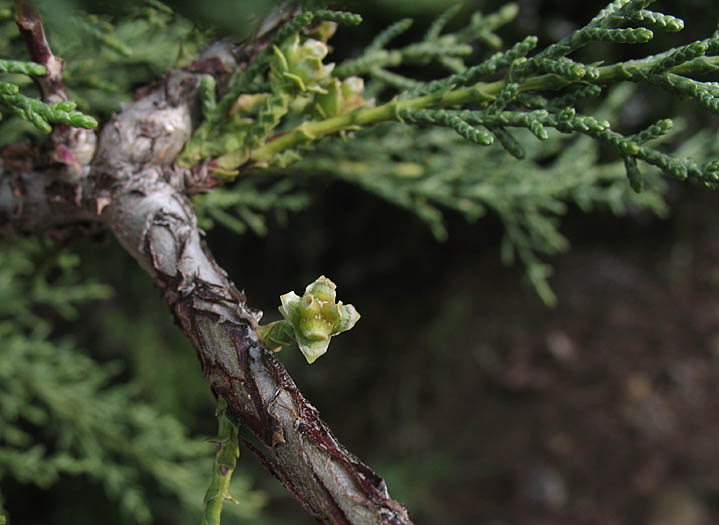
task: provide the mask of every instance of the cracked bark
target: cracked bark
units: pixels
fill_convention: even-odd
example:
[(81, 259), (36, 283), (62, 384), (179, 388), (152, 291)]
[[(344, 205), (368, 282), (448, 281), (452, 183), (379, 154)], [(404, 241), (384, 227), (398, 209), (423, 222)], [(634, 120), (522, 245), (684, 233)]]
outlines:
[[(91, 161), (85, 157), (57, 155), (57, 147), (78, 148), (77, 134), (64, 132), (52, 137), (50, 151), (29, 148), (22, 164), (8, 162), (9, 149), (5, 151), (0, 187), (0, 234), (48, 234), (71, 238), (79, 230), (110, 230), (156, 283), (180, 327), (195, 347), (204, 373), (214, 392), (227, 400), (230, 413), (251, 435), (242, 440), (318, 522), (345, 524), (411, 524), (406, 509), (389, 497), (385, 482), (337, 441), (314, 407), (302, 395), (281, 363), (257, 341), (254, 329), (260, 315), (247, 306), (244, 297), (213, 258), (204, 241), (188, 196), (199, 187), (210, 187), (206, 175), (177, 167), (172, 163), (192, 131), (195, 93), (200, 76), (193, 71), (174, 71), (107, 123), (97, 138), (97, 149)], [(88, 144), (95, 145), (95, 134), (88, 132), (81, 135), (80, 150), (86, 154)]]

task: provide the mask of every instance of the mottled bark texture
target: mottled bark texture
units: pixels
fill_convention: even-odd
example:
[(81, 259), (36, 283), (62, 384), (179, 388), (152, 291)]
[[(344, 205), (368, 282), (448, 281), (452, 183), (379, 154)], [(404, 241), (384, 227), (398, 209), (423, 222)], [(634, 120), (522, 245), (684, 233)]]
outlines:
[(187, 194), (212, 185), (202, 171), (182, 169), (174, 165), (175, 158), (191, 133), (199, 73), (177, 70), (125, 108), (101, 129), (93, 159), (58, 157), (55, 139), (46, 149), (25, 145), (8, 148), (3, 153), (3, 173), (0, 179), (0, 233), (48, 233), (61, 236), (75, 235), (78, 229), (109, 229), (158, 285), (179, 326), (195, 346), (204, 372), (216, 394), (226, 398), (231, 415), (249, 432), (243, 441), (319, 523), (411, 524), (405, 508), (390, 498), (383, 480), (351, 454), (338, 441), (297, 388), (282, 364), (257, 341), (254, 328), (260, 315), (246, 306), (245, 299), (214, 260), (204, 241)]

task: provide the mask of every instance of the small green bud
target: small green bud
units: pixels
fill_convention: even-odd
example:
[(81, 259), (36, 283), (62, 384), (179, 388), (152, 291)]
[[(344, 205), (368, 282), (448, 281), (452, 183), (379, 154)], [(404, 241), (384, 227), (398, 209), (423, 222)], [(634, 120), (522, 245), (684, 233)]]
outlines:
[(363, 79), (355, 76), (346, 78), (342, 81), (336, 78), (331, 79), (329, 83), (325, 86), (327, 93), (318, 94), (315, 99), (317, 104), (316, 108), (318, 113), (325, 118), (330, 118), (349, 113), (353, 110), (368, 103), (361, 95), (364, 89), (364, 84)]
[(230, 110), (229, 114), (233, 116), (236, 115), (243, 115), (256, 114), (262, 105), (266, 103), (270, 95), (266, 93), (261, 93), (259, 94), (242, 94), (237, 99)]
[(635, 155), (639, 152), (640, 146), (633, 141), (624, 139), (617, 142), (617, 145), (622, 152), (627, 155)]
[(576, 110), (572, 107), (567, 107), (559, 112), (558, 116), (559, 120), (568, 120), (574, 117), (576, 113)]
[(19, 86), (5, 82), (0, 81), (0, 95), (4, 95), (9, 96), (17, 94), (19, 91)]
[(719, 161), (709, 161), (702, 165), (701, 170), (703, 174), (706, 181), (714, 183), (719, 182)]
[(77, 103), (73, 101), (62, 101), (54, 104), (53, 107), (58, 110), (67, 112), (75, 110), (77, 106)]
[[(336, 296), (336, 285), (328, 278), (321, 276), (307, 287), (302, 297), (297, 296), (293, 291), (280, 296), (281, 304), (279, 311), (294, 331), (294, 336), (302, 353), (310, 364), (327, 351), (331, 337), (352, 328), (360, 316), (352, 305), (344, 305), (340, 302), (335, 302)], [(262, 333), (270, 331), (260, 328), (257, 335), (262, 339)]]
[(280, 47), (275, 47), (275, 59), (272, 64), (272, 71), (275, 78), (284, 78), (292, 86), (300, 91), (313, 91), (323, 93), (326, 91), (319, 85), (327, 80), (334, 68), (334, 64), (325, 65), (321, 62), (328, 55), (328, 48), (323, 42), (310, 38), (300, 41), (299, 35), (295, 34)]
[(323, 21), (312, 29), (306, 32), (307, 36), (314, 38), (324, 43), (325, 43), (333, 36), (336, 31), (338, 24), (335, 22), (327, 21)]

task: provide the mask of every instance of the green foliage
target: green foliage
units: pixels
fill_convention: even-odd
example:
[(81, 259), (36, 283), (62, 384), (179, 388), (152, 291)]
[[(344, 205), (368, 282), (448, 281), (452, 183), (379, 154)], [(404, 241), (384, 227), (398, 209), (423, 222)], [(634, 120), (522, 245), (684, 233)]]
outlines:
[(230, 188), (221, 187), (207, 194), (199, 195), (194, 198), (195, 209), (199, 217), (201, 228), (211, 228), (218, 224), (239, 234), (249, 231), (257, 235), (265, 235), (269, 232), (265, 215), (271, 213), (280, 225), (287, 224), (290, 213), (300, 211), (310, 204), (310, 196), (302, 186), (301, 181), (290, 178), (273, 179), (264, 173), (260, 175), (247, 175)]
[[(47, 488), (56, 483), (62, 475), (83, 475), (102, 485), (108, 496), (116, 502), (129, 521), (147, 523), (152, 520), (152, 510), (147, 494), (148, 478), (157, 491), (180, 502), (189, 514), (199, 518), (203, 486), (210, 467), (210, 447), (204, 442), (189, 437), (185, 428), (173, 417), (160, 413), (151, 405), (138, 399), (138, 386), (132, 383), (116, 384), (120, 368), (118, 363), (99, 364), (76, 348), (71, 338), (57, 338), (51, 322), (53, 315), (69, 320), (78, 317), (78, 303), (109, 297), (110, 291), (106, 286), (90, 281), (82, 282), (78, 273), (78, 257), (38, 241), (15, 241), (0, 250), (0, 338), (3, 342), (3, 358), (0, 365), (0, 482), (9, 478)], [(246, 480), (239, 480), (243, 503), (234, 509), (236, 515), (252, 516), (263, 502), (262, 496), (247, 490)]]
[[(0, 82), (0, 102), (11, 110), (22, 122), (12, 118), (5, 121), (0, 129), (1, 143), (18, 141), (23, 135), (49, 131), (55, 122), (80, 127), (96, 127), (96, 119), (82, 112), (92, 112), (95, 115), (104, 116), (119, 109), (121, 103), (130, 100), (132, 89), (156, 78), (180, 61), (188, 61), (204, 41), (204, 36), (186, 19), (174, 13), (160, 2), (146, 1), (118, 3), (113, 13), (89, 14), (78, 9), (73, 1), (46, 0), (38, 4), (53, 52), (65, 60), (66, 68), (63, 74), (63, 82), (74, 101), (49, 105), (40, 101), (24, 75), (43, 75), (44, 67), (30, 62), (0, 60), (0, 73), (5, 73), (6, 79)], [(23, 57), (26, 53), (13, 19), (9, 1), (1, 0), (0, 8), (0, 55)]]
[[(358, 133), (351, 143), (328, 142), (320, 146), (312, 155), (293, 166), (297, 173), (320, 175), (345, 180), (415, 214), (425, 221), (440, 241), (448, 236), (443, 220), (444, 210), (452, 210), (473, 222), (490, 211), (501, 219), (505, 228), (501, 257), (509, 264), (517, 258), (525, 265), (527, 277), (546, 303), (552, 304), (556, 301), (547, 281), (552, 268), (540, 259), (542, 255), (552, 255), (567, 249), (569, 243), (559, 230), (559, 219), (574, 205), (584, 211), (608, 207), (614, 214), (624, 214), (644, 208), (662, 216), (668, 212), (662, 196), (665, 185), (656, 171), (646, 173), (646, 188), (640, 195), (632, 191), (625, 176), (622, 161), (601, 162), (600, 144), (586, 136), (571, 140), (561, 133), (551, 132), (540, 142), (527, 130), (517, 135), (517, 143), (524, 154), (522, 162), (512, 159), (500, 149), (475, 147), (450, 130), (438, 128), (410, 128), (396, 124), (385, 125)], [(630, 85), (612, 92), (595, 114), (602, 120), (613, 118), (628, 101), (633, 90)], [(701, 158), (719, 154), (719, 149), (704, 135), (696, 139), (705, 146), (692, 148), (691, 153)], [(666, 120), (635, 136), (637, 141), (666, 134)]]
[[(71, 101), (65, 101), (53, 104), (47, 104), (32, 96), (28, 96), (20, 92), (28, 83), (26, 76), (42, 76), (46, 74), (45, 66), (30, 61), (0, 59), (0, 72), (6, 80), (0, 80), (0, 103), (12, 112), (17, 117), (32, 124), (39, 131), (49, 133), (52, 129), (51, 125), (59, 123), (77, 127), (92, 128), (97, 126), (97, 121), (92, 117), (76, 110), (77, 104)], [(0, 3), (0, 54), (16, 54), (20, 56), (19, 34), (13, 20), (10, 2), (4, 1)]]
[[(208, 156), (218, 158), (217, 170), (230, 174), (251, 156), (262, 158), (266, 138), (294, 127), (296, 131), (276, 142), (256, 165), (293, 163), (304, 156), (323, 135), (393, 119), (409, 124), (448, 127), (464, 139), (487, 146), (496, 140), (513, 158), (526, 158), (530, 140), (510, 128), (526, 128), (541, 141), (548, 141), (548, 127), (570, 134), (585, 134), (618, 150), (623, 165), (631, 187), (637, 192), (646, 186), (639, 159), (679, 178), (694, 178), (711, 185), (719, 174), (718, 164), (702, 154), (692, 159), (670, 155), (647, 145), (671, 129), (671, 121), (665, 118), (637, 133), (626, 135), (616, 132), (608, 120), (582, 114), (577, 106), (600, 95), (605, 84), (625, 80), (651, 83), (683, 97), (693, 98), (712, 111), (717, 111), (717, 87), (687, 76), (716, 69), (714, 57), (719, 45), (714, 37), (694, 42), (645, 59), (611, 65), (583, 64), (566, 56), (593, 41), (637, 44), (651, 37), (651, 30), (679, 31), (684, 25), (678, 18), (647, 10), (648, 1), (622, 1), (611, 4), (585, 26), (531, 57), (537, 39), (531, 36), (475, 65), (467, 63), (474, 56), (469, 44), (477, 40), (495, 50), (503, 44), (494, 31), (514, 18), (518, 8), (510, 4), (490, 16), (474, 15), (466, 26), (448, 33), (442, 31), (457, 11), (455, 7), (436, 19), (421, 41), (390, 49), (391, 42), (410, 27), (410, 19), (401, 20), (376, 36), (363, 53), (334, 67), (323, 64), (333, 27), (304, 31), (312, 21), (322, 19), (351, 25), (360, 22), (355, 15), (325, 11), (307, 11), (284, 26), (244, 72), (237, 75), (218, 102), (212, 77), (205, 77), (201, 86), (205, 122), (188, 146), (182, 160), (189, 163)], [(413, 211), (429, 223), (437, 237), (444, 237), (440, 208), (456, 209), (471, 219), (487, 207), (500, 214), (507, 227), (506, 261), (516, 252), (528, 267), (528, 274), (547, 302), (553, 301), (545, 280), (549, 269), (537, 260), (536, 253), (552, 254), (566, 246), (543, 221), (510, 219), (507, 210), (517, 209), (517, 205), (489, 205), (436, 182), (438, 193), (417, 192), (418, 182), (429, 188), (433, 171), (412, 161), (396, 161), (426, 141), (407, 144), (403, 137), (425, 136), (418, 131), (377, 131), (385, 139), (380, 147), (367, 149), (363, 136), (345, 144), (328, 145), (297, 167), (301, 173), (313, 165), (327, 175), (357, 182), (359, 172), (364, 174), (359, 185)], [(89, 73), (106, 80), (120, 73), (123, 77), (97, 91), (104, 103), (116, 104), (126, 96), (131, 82), (144, 80), (142, 76), (133, 77), (133, 64), (140, 64), (146, 75), (164, 72), (182, 53), (182, 46), (196, 49), (202, 39), (188, 21), (159, 4), (131, 3), (114, 13), (85, 17), (51, 16), (49, 26), (54, 45), (69, 58), (68, 84), (88, 96), (92, 82), (83, 76)], [(195, 199), (205, 228), (219, 223), (236, 231), (268, 232), (263, 214), (273, 210), (284, 221), (287, 213), (307, 206), (310, 198), (301, 189), (302, 182), (289, 178), (273, 183), (264, 174), (247, 175), (233, 189), (223, 189)], [(365, 100), (361, 80), (353, 75), (368, 75), (374, 92), (397, 88), (399, 97), (382, 111), (373, 108), (366, 123), (359, 120)], [(434, 63), (451, 71), (449, 76), (428, 82), (406, 77), (391, 69)], [(459, 141), (442, 140), (429, 145), (441, 160), (462, 159)], [(547, 144), (530, 154), (534, 169), (523, 173), (549, 173), (544, 164), (557, 147)], [(563, 200), (602, 203), (601, 195), (609, 195), (602, 180), (588, 176), (583, 187), (599, 186), (594, 199), (559, 197)], [(7, 72), (40, 73), (30, 63), (3, 63)], [(506, 156), (491, 154), (497, 160), (492, 172), (513, 171)], [(537, 198), (530, 209), (555, 210), (559, 207), (542, 203), (544, 193), (535, 189)], [(420, 170), (421, 176), (401, 176), (389, 184), (380, 173), (410, 173)], [(637, 200), (659, 210), (657, 193)], [(623, 191), (610, 193), (621, 196), (624, 207), (638, 203)], [(41, 125), (42, 114), (28, 106), (27, 115)], [(345, 115), (344, 124), (327, 128), (324, 123)], [(498, 177), (493, 184), (509, 187), (511, 179)], [(612, 196), (612, 210), (621, 210), (620, 203)], [(482, 82), (503, 73), (505, 80)], [(539, 224), (542, 235), (526, 224)], [(365, 159), (355, 161), (356, 152), (363, 152)], [(473, 151), (477, 158), (486, 156), (479, 150)], [(48, 4), (44, 9), (59, 14)], [(448, 137), (445, 133), (425, 135)], [(621, 27), (640, 24), (648, 27)]]
[[(319, 10), (303, 12), (279, 29), (264, 49), (258, 53), (246, 70), (238, 74), (233, 78), (227, 91), (211, 111), (204, 114), (204, 120), (187, 144), (178, 162), (187, 165), (192, 165), (207, 157), (220, 157), (213, 162), (217, 175), (235, 175), (235, 169), (245, 161), (249, 151), (262, 144), (287, 114), (311, 114), (316, 105), (313, 100), (313, 96), (327, 94), (326, 85), (332, 82), (330, 75), (334, 65), (325, 66), (322, 61), (329, 51), (324, 41), (334, 32), (334, 26), (308, 35), (300, 35), (301, 31), (314, 21), (324, 20), (332, 24), (356, 25), (361, 21), (360, 17), (350, 13)], [(256, 92), (269, 85), (270, 93), (247, 101), (247, 94)], [(259, 80), (266, 74), (266, 79)]]
[(35, 240), (17, 240), (10, 243), (6, 241), (0, 253), (1, 260), (0, 269), (0, 322), (18, 332), (46, 335), (51, 331), (51, 325), (45, 316), (37, 314), (36, 309), (50, 309), (66, 319), (74, 319), (79, 314), (75, 304), (93, 300), (111, 297), (111, 290), (106, 286), (93, 281), (81, 282), (78, 267), (80, 261), (78, 256), (47, 243)]
[[(205, 40), (203, 33), (195, 28), (192, 22), (168, 9), (160, 2), (136, 2), (114, 3), (115, 9), (110, 13), (89, 13), (80, 11), (67, 1), (46, 1), (39, 4), (54, 53), (63, 58), (67, 65), (63, 79), (70, 93), (81, 106), (101, 115), (119, 110), (121, 103), (131, 100), (132, 90), (161, 76), (180, 61), (187, 64)], [(101, 5), (94, 5), (93, 9), (100, 9)]]
[(27, 61), (5, 60), (0, 60), (0, 73), (16, 73), (31, 76), (29, 75), (41, 76), (46, 73), (45, 67), (34, 62)]
[[(475, 54), (469, 44), (478, 40), (494, 50), (503, 46), (494, 31), (511, 20), (518, 12), (512, 3), (489, 17), (475, 14), (466, 26), (448, 33), (442, 30), (459, 9), (455, 7), (436, 19), (421, 41), (390, 49), (391, 43), (411, 26), (411, 19), (400, 20), (376, 36), (361, 54), (336, 66), (325, 64), (326, 47), (303, 30), (315, 16), (304, 12), (285, 26), (271, 42), (275, 57), (267, 50), (233, 84), (189, 144), (181, 160), (189, 164), (210, 157), (217, 176), (233, 180), (238, 169), (293, 166), (281, 172), (285, 175), (318, 173), (347, 180), (417, 214), (430, 225), (437, 238), (445, 238), (441, 208), (455, 210), (472, 221), (490, 209), (502, 219), (506, 229), (502, 258), (510, 263), (517, 256), (527, 267), (527, 277), (547, 304), (556, 301), (546, 281), (552, 269), (538, 258), (567, 249), (567, 241), (559, 232), (557, 219), (566, 212), (568, 202), (584, 209), (604, 205), (621, 214), (638, 206), (666, 213), (655, 171), (645, 172), (645, 164), (677, 179), (691, 179), (713, 188), (719, 181), (719, 164), (708, 150), (690, 158), (666, 152), (673, 121), (664, 118), (637, 132), (624, 134), (616, 130), (620, 107), (613, 100), (629, 97), (627, 90), (605, 95), (607, 103), (600, 107), (588, 105), (612, 85), (624, 81), (654, 85), (673, 95), (693, 99), (714, 113), (719, 107), (719, 91), (714, 83), (695, 80), (692, 76), (719, 70), (719, 41), (716, 35), (645, 58), (611, 64), (583, 63), (567, 56), (592, 43), (641, 44), (653, 38), (653, 30), (680, 31), (684, 22), (673, 16), (647, 10), (650, 0), (618, 0), (609, 5), (585, 26), (533, 55), (538, 39), (532, 35), (472, 65)], [(342, 83), (355, 77), (364, 74), (369, 80), (367, 93), (396, 95), (390, 101), (374, 108), (362, 86), (354, 91), (355, 101), (343, 110), (336, 104)], [(450, 71), (449, 75), (429, 81), (404, 76), (405, 66), (434, 64)], [(496, 142), (512, 157), (525, 160), (521, 165), (494, 150), (471, 149), (436, 127), (447, 128), (469, 142), (487, 146)], [(236, 109), (234, 124), (213, 135), (202, 127), (221, 120), (220, 107)], [(242, 226), (228, 206), (202, 208), (240, 231)], [(338, 133), (342, 135), (364, 129), (346, 143), (320, 143), (321, 138)], [(377, 123), (393, 120), (406, 125), (366, 130)], [(601, 145), (609, 146), (616, 154), (602, 163)], [(252, 183), (243, 177), (242, 187), (226, 193), (241, 195)], [(569, 143), (551, 130), (574, 137)], [(328, 91), (335, 93), (328, 104)], [(263, 176), (257, 169), (251, 177)]]
[(387, 70), (384, 68), (412, 65), (425, 65), (436, 62), (453, 72), (460, 73), (466, 70), (463, 59), (472, 54), (472, 42), (478, 39), (493, 49), (501, 47), (502, 41), (493, 31), (508, 23), (516, 16), (518, 10), (515, 4), (508, 4), (496, 13), (484, 16), (476, 12), (467, 26), (453, 33), (440, 34), (446, 24), (457, 12), (459, 4), (436, 19), (427, 31), (422, 41), (396, 49), (385, 49), (389, 43), (408, 29), (412, 23), (412, 19), (405, 19), (395, 23), (382, 32), (365, 48), (365, 52), (357, 58), (348, 60), (339, 65), (335, 74), (341, 77), (351, 75), (368, 74), (374, 75)]
[[(74, 110), (78, 105), (71, 101), (58, 102), (51, 105), (19, 93), (20, 87), (16, 84), (0, 80), (0, 102), (20, 118), (32, 123), (36, 128), (48, 134), (52, 129), (51, 124), (59, 123), (82, 128), (92, 128), (97, 126), (97, 121), (92, 117)], [(41, 76), (46, 73), (44, 66), (31, 62), (11, 60), (0, 60), (0, 73), (6, 73)]]
[(28, 97), (19, 93), (19, 88), (14, 84), (0, 82), (0, 102), (13, 111), (16, 116), (32, 123), (37, 129), (48, 134), (52, 129), (51, 124), (65, 124), (71, 126), (85, 128), (93, 128), (97, 126), (97, 121), (93, 117), (74, 110), (77, 106), (76, 102), (64, 101), (52, 104), (48, 104), (40, 100)]
[[(670, 119), (663, 118), (642, 128), (619, 132), (620, 108), (631, 100), (628, 82), (652, 87), (714, 113), (719, 112), (719, 85), (696, 78), (719, 70), (719, 33), (642, 59), (611, 63), (583, 63), (576, 51), (594, 43), (643, 44), (658, 31), (677, 32), (685, 26), (681, 19), (647, 9), (650, 0), (616, 0), (583, 27), (537, 53), (537, 37), (529, 36), (505, 48), (497, 32), (518, 14), (513, 3), (490, 15), (473, 14), (463, 28), (445, 30), (462, 7), (455, 6), (436, 18), (419, 41), (393, 46), (412, 26), (408, 18), (391, 25), (350, 58), (333, 66), (328, 41), (337, 25), (357, 25), (358, 15), (324, 10), (304, 11), (280, 28), (249, 64), (226, 82), (205, 75), (200, 84), (203, 120), (180, 158), (188, 166), (208, 159), (216, 176), (234, 183), (194, 199), (203, 228), (219, 224), (238, 232), (268, 233), (265, 215), (273, 212), (279, 223), (311, 202), (304, 183), (318, 177), (351, 183), (419, 216), (439, 240), (446, 238), (445, 214), (456, 212), (471, 222), (491, 212), (505, 225), (501, 253), (504, 262), (522, 261), (528, 280), (547, 304), (555, 302), (545, 258), (568, 248), (559, 220), (572, 209), (607, 208), (617, 214), (668, 213), (662, 197), (666, 184), (660, 173), (716, 187), (719, 178), (719, 147), (710, 131), (682, 136)], [(230, 461), (221, 457), (212, 469), (209, 445), (192, 438), (169, 411), (184, 406), (190, 388), (176, 395), (180, 365), (163, 367), (162, 379), (155, 376), (162, 361), (142, 345), (173, 351), (171, 338), (156, 334), (155, 318), (110, 316), (101, 324), (131, 355), (138, 372), (135, 382), (122, 385), (120, 365), (92, 360), (52, 324), (77, 319), (80, 303), (109, 297), (108, 287), (79, 278), (77, 257), (40, 242), (16, 241), (0, 253), (0, 339), (4, 343), (0, 370), (0, 477), (49, 488), (62, 476), (82, 475), (101, 486), (130, 522), (150, 522), (155, 516), (158, 493), (183, 508), (176, 521), (196, 522), (203, 510), (200, 496), (211, 471), (216, 481), (207, 501), (222, 502)], [(214, 32), (206, 25), (218, 23), (217, 12), (196, 24), (170, 9), (167, 3), (192, 16), (193, 9), (181, 1), (136, 0), (110, 3), (94, 13), (79, 10), (82, 2), (48, 0), (40, 3), (53, 50), (68, 63), (63, 80), (81, 109), (102, 117), (118, 109), (135, 88), (153, 81), (175, 65), (186, 65)], [(0, 100), (15, 116), (2, 123), (2, 142), (12, 142), (29, 130), (49, 131), (54, 122), (90, 128), (97, 123), (70, 102), (49, 105), (38, 101), (30, 77), (45, 74), (41, 65), (26, 61), (0, 60)], [(257, 330), (270, 347), (282, 347), (297, 339), (309, 362), (325, 351), (331, 336), (349, 327), (358, 315), (308, 289), (302, 298), (285, 294), (282, 311), (286, 319)], [(25, 57), (8, 1), (0, 1), (0, 56)], [(235, 516), (254, 517), (264, 496), (250, 491), (246, 477), (234, 476), (240, 504), (228, 508)], [(435, 468), (430, 457), (427, 465), (394, 474), (407, 479)], [(233, 433), (226, 417), (219, 438)], [(207, 14), (218, 6), (209, 1), (198, 8)], [(234, 2), (240, 11), (258, 2)], [(229, 25), (239, 26), (248, 17), (236, 16)], [(322, 140), (338, 134), (343, 141)]]
[[(399, 99), (376, 108), (355, 109), (344, 116), (321, 121), (288, 119), (295, 130), (262, 145), (290, 112), (301, 116), (308, 102), (299, 103), (299, 111), (289, 111), (297, 97), (314, 97), (324, 91), (333, 67), (322, 65), (327, 49), (320, 41), (299, 35), (314, 17), (311, 12), (302, 13), (280, 30), (271, 44), (276, 54), (274, 62), (267, 51), (233, 84), (213, 114), (206, 116), (206, 126), (216, 123), (251, 83), (268, 84), (273, 94), (266, 99), (264, 108), (232, 131), (241, 139), (230, 143), (220, 134), (212, 138), (206, 128), (195, 135), (182, 158), (188, 165), (223, 151), (213, 164), (219, 173), (231, 176), (239, 165), (287, 163), (286, 150), (317, 141), (320, 137), (337, 132), (357, 129), (386, 120), (451, 127), (467, 140), (488, 145), (493, 134), (512, 155), (522, 157), (522, 151), (506, 127), (527, 127), (543, 139), (542, 127), (553, 127), (565, 133), (583, 133), (616, 149), (626, 160), (629, 177), (636, 181), (639, 171), (637, 159), (659, 168), (667, 174), (680, 179), (691, 178), (715, 187), (719, 179), (714, 163), (700, 165), (690, 159), (678, 158), (637, 142), (611, 129), (611, 124), (580, 113), (573, 103), (600, 92), (587, 86), (598, 88), (622, 80), (651, 83), (677, 95), (693, 98), (712, 111), (719, 112), (719, 93), (713, 84), (696, 81), (687, 75), (718, 69), (719, 37), (708, 38), (651, 57), (604, 66), (577, 63), (566, 56), (594, 41), (627, 44), (647, 43), (654, 35), (647, 27), (618, 27), (647, 21), (652, 27), (674, 31), (682, 28), (677, 18), (645, 10), (651, 0), (617, 0), (579, 30), (534, 55), (528, 56), (538, 40), (532, 36), (474, 66), (467, 66), (463, 59), (473, 51), (464, 41), (490, 32), (517, 13), (513, 6), (492, 17), (474, 18), (465, 29), (442, 36), (441, 29), (453, 12), (439, 19), (428, 31), (423, 42), (388, 51), (386, 45), (409, 27), (409, 22), (401, 20), (376, 37), (362, 55), (337, 67), (333, 74), (339, 77), (367, 73), (379, 82), (400, 90)], [(386, 68), (414, 63), (427, 64), (441, 57), (457, 73), (429, 82), (404, 77)], [(531, 91), (535, 101), (544, 101), (541, 111), (523, 103)], [(504, 79), (488, 83), (487, 78), (504, 70)], [(205, 142), (216, 144), (215, 151), (202, 146)], [(582, 96), (574, 98), (575, 91), (581, 90)]]

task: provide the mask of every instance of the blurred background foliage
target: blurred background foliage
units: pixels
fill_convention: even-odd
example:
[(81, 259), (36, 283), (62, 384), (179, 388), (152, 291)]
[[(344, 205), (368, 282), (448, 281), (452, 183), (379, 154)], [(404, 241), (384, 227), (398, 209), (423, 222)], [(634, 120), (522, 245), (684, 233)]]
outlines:
[[(197, 407), (200, 400), (210, 403), (206, 389), (177, 388), (183, 378), (171, 370), (181, 370), (181, 365), (162, 367), (177, 387), (171, 398), (164, 397), (170, 392), (153, 387), (160, 363), (139, 350), (136, 363), (117, 360), (128, 353), (113, 351), (113, 344), (161, 352), (170, 342), (161, 340), (161, 331), (147, 332), (152, 326), (147, 319), (137, 323), (112, 311), (97, 318), (98, 328), (108, 334), (127, 334), (128, 338), (107, 337), (109, 346), (99, 350), (100, 342), (77, 328), (81, 317), (88, 319), (84, 303), (102, 304), (113, 296), (111, 287), (79, 272), (80, 257), (47, 241), (18, 239), (3, 243), (0, 252), (0, 336), (3, 354), (0, 360), (0, 485), (12, 522), (96, 522), (103, 505), (97, 505), (95, 493), (108, 499), (117, 511), (111, 513), (118, 523), (148, 523), (165, 520), (174, 523), (191, 523), (199, 521), (203, 495), (212, 461), (213, 447), (199, 435), (191, 436), (182, 419), (189, 418), (185, 408)], [(266, 499), (263, 494), (249, 490), (248, 478), (240, 474), (235, 481), (235, 490), (242, 502), (230, 510), (237, 517), (254, 516)], [(35, 500), (42, 489), (54, 503), (39, 513)], [(83, 338), (97, 349), (90, 355), (81, 348)]]
[[(292, 173), (251, 174), (231, 189), (198, 198), (210, 247), (252, 304), (276, 320), (277, 297), (325, 273), (339, 284), (341, 294), (362, 312), (362, 320), (318, 365), (307, 367), (298, 351), (280, 354), (296, 381), (345, 444), (387, 479), (391, 494), (408, 506), (416, 523), (628, 524), (701, 525), (719, 521), (719, 427), (714, 416), (719, 408), (719, 213), (715, 194), (685, 185), (657, 181), (639, 196), (628, 192), (621, 163), (586, 140), (526, 141), (527, 159), (508, 162), (504, 150), (457, 143), (451, 169), (430, 188), (410, 183), (417, 141), (428, 147), (456, 139), (449, 133), (382, 126), (344, 144), (329, 141)], [(60, 248), (45, 241), (12, 239), (0, 246), (0, 503), (14, 523), (195, 523), (209, 475), (212, 447), (204, 440), (215, 433), (214, 401), (192, 349), (174, 325), (151, 282), (111, 239)], [(172, 3), (197, 25), (153, 2), (85, 2), (45, 2), (52, 46), (68, 61), (67, 85), (85, 110), (104, 118), (177, 61), (186, 61), (212, 36), (245, 38), (258, 10), (253, 2)], [(687, 155), (717, 156), (715, 125), (695, 104), (666, 99), (660, 92), (617, 90), (596, 111), (614, 112), (628, 129), (638, 129), (658, 118), (680, 114), (683, 122), (671, 139), (681, 143)], [(312, 522), (249, 453), (242, 453), (233, 491), (241, 506), (226, 505), (226, 523), (308, 524)], [(359, 11), (366, 21), (357, 28), (340, 30), (332, 41), (337, 61), (357, 55), (376, 33), (401, 16), (417, 17), (413, 27), (398, 43), (415, 41), (449, 2), (329, 2)], [(546, 0), (521, 0), (518, 20), (498, 31), (507, 44), (533, 33), (546, 45), (587, 21), (605, 4), (601, 0), (570, 4)], [(595, 46), (582, 51), (584, 60), (615, 61), (710, 35), (719, 15), (711, 1), (656, 6), (687, 21), (679, 35), (662, 35), (639, 51), (629, 46)], [(554, 309), (545, 308), (533, 287), (523, 286), (524, 268), (501, 264), (512, 222), (538, 212), (548, 238), (523, 227), (525, 245), (542, 269), (549, 253), (557, 275), (549, 281), (559, 301)], [(468, 191), (460, 171), (473, 169), (472, 185), (496, 192), (483, 197), (481, 210), (448, 206), (435, 196)], [(4, 11), (2, 57), (24, 58), (8, 12)], [(35, 133), (22, 123), (7, 117), (0, 129), (3, 144)], [(492, 13), (501, 2), (468, 2), (450, 28), (476, 9)], [(96, 13), (82, 28), (64, 15), (69, 7)], [(550, 206), (531, 210), (521, 195), (540, 191)], [(439, 156), (421, 160), (439, 172), (448, 160)], [(358, 162), (368, 164), (372, 178), (357, 176)], [(229, 17), (230, 9), (248, 10)]]

